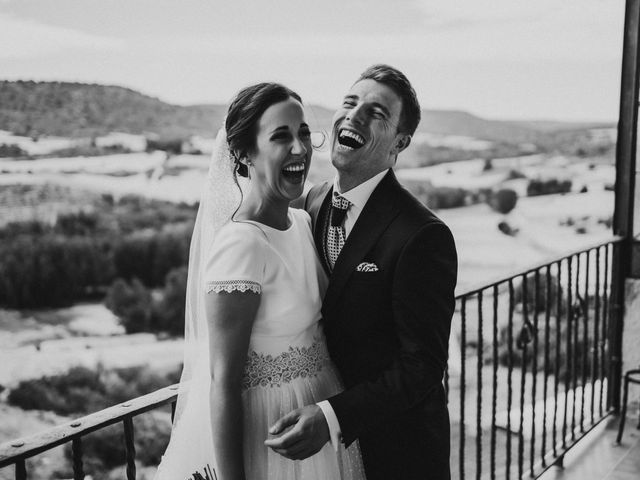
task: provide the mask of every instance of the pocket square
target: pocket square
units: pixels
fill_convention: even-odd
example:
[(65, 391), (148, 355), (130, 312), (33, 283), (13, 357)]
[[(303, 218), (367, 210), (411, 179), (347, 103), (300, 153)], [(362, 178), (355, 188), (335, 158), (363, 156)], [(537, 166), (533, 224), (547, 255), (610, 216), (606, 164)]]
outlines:
[(379, 270), (376, 264), (367, 262), (362, 262), (357, 266), (356, 271), (359, 272), (375, 272)]

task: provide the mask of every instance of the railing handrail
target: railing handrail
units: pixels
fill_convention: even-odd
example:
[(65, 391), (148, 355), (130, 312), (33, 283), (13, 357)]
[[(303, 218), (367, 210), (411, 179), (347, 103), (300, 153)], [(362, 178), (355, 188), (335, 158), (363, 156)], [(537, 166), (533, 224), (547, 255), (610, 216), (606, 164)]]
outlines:
[(0, 468), (12, 465), (17, 461), (31, 457), (60, 445), (67, 443), (74, 439), (124, 420), (128, 417), (132, 417), (171, 403), (176, 399), (179, 384), (175, 384), (136, 398), (104, 409), (73, 420), (27, 437), (16, 439), (0, 444)]
[(488, 281), (480, 282), (476, 282), (476, 284), (466, 288), (462, 292), (456, 293), (456, 300), (472, 295), (509, 281), (521, 276), (529, 274), (570, 257), (605, 246), (620, 243), (626, 238), (618, 235), (613, 235), (603, 240), (589, 244), (579, 249), (548, 257), (544, 260), (526, 266), (513, 269), (506, 274), (496, 275)]

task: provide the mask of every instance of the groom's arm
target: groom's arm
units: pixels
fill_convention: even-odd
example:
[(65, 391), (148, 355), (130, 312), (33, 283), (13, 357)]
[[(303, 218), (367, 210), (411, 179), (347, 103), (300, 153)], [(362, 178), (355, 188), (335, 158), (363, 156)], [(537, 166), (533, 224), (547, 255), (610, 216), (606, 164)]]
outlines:
[(338, 419), (344, 443), (348, 445), (366, 431), (388, 421), (426, 400), (442, 386), (442, 380), (447, 361), (451, 319), (455, 305), (454, 292), (457, 274), (457, 257), (452, 235), (446, 225), (438, 222), (424, 226), (408, 241), (399, 257), (392, 282), (392, 311), (399, 348), (394, 361), (373, 380), (361, 383), (328, 399)]

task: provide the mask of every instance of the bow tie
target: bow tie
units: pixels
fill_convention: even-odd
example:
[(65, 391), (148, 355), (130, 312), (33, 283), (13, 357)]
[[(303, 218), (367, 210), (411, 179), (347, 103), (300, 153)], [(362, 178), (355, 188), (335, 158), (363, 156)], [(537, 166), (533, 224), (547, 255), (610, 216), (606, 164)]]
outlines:
[(348, 209), (351, 205), (351, 202), (336, 192), (334, 192), (332, 198), (331, 226), (334, 227), (342, 225)]

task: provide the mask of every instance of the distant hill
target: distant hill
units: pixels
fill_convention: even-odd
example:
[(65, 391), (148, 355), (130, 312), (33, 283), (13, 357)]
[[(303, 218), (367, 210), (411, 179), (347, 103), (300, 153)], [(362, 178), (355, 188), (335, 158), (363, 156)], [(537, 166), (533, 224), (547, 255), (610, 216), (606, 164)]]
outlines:
[(123, 87), (61, 82), (5, 81), (0, 81), (0, 129), (27, 136), (42, 135), (53, 135), (71, 137), (95, 136), (114, 131), (137, 134), (154, 133), (167, 137), (180, 138), (196, 134), (211, 136), (221, 123), (225, 112), (225, 106), (213, 105), (177, 106)]
[(531, 120), (517, 121), (509, 121), (510, 123), (542, 132), (564, 132), (570, 130), (594, 129), (603, 128), (612, 128), (616, 126), (616, 124), (611, 122), (581, 122), (537, 120)]
[[(0, 81), (0, 129), (27, 136), (52, 135), (71, 137), (81, 137), (101, 135), (113, 131), (137, 134), (154, 133), (166, 138), (183, 138), (195, 134), (212, 137), (221, 123), (226, 110), (225, 105), (203, 105), (185, 106), (173, 105), (130, 89), (117, 86), (61, 82)], [(584, 132), (589, 128), (613, 126), (605, 124), (584, 123), (501, 121), (485, 119), (463, 111), (425, 110), (418, 132), (466, 136), (509, 144), (533, 143), (543, 150), (555, 148), (559, 138), (565, 140), (567, 132)], [(324, 107), (313, 105), (308, 107), (308, 119), (313, 128), (322, 128), (329, 132), (333, 111)]]
[[(524, 122), (488, 120), (463, 111), (447, 110), (423, 110), (421, 121), (418, 127), (417, 133), (431, 133), (447, 135), (459, 135), (494, 141), (510, 143), (536, 143), (545, 130), (528, 125)], [(310, 121), (315, 122), (323, 128), (329, 129), (334, 112), (324, 107), (313, 105), (308, 108)], [(580, 129), (580, 124), (566, 124), (562, 122), (556, 122), (558, 129)], [(550, 127), (548, 131), (556, 130)]]

